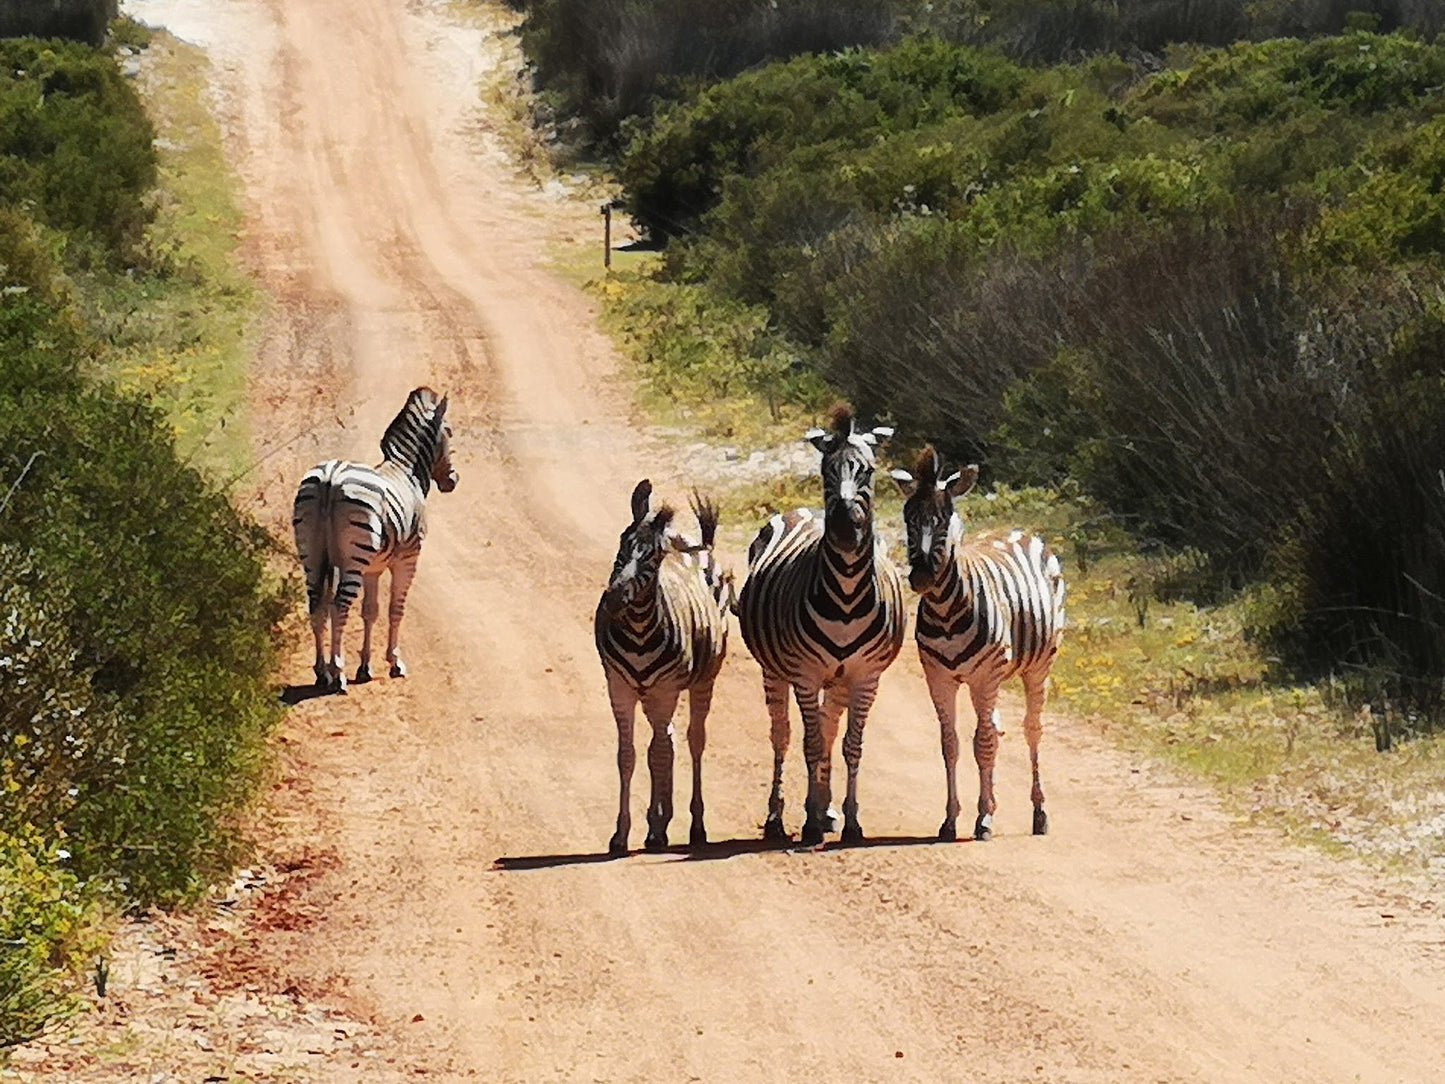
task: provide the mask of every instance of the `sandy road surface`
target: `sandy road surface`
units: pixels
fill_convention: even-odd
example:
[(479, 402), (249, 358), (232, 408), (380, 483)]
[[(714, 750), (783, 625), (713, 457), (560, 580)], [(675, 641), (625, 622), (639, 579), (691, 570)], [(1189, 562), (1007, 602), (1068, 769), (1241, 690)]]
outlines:
[[(1445, 1081), (1445, 927), (1428, 900), (1399, 900), (1354, 867), (1284, 847), (1266, 833), (1241, 830), (1207, 796), (1132, 765), (1083, 728), (1051, 718), (1043, 756), (1054, 834), (1031, 839), (1025, 758), (1016, 721), (1004, 742), (998, 837), (990, 844), (928, 845), (944, 804), (935, 724), (916, 662), (907, 655), (887, 678), (867, 732), (861, 814), (874, 845), (805, 855), (756, 848), (771, 761), (756, 669), (737, 638), (711, 717), (706, 776), (710, 836), (721, 843), (695, 861), (677, 854), (601, 862), (615, 811), (614, 733), (589, 627), (634, 481), (645, 474), (680, 489), (655, 443), (629, 427), (625, 396), (584, 299), (541, 266), (549, 239), (595, 235), (595, 207), (544, 198), (466, 136), (484, 45), (429, 6), (397, 0), (144, 0), (135, 10), (215, 49), (252, 218), (248, 249), (277, 302), (255, 380), (261, 514), (283, 524), (300, 471), (332, 453), (373, 459), (380, 431), (411, 386), (426, 381), (453, 393), (461, 482), (455, 494), (438, 497), (404, 636), (414, 676), (296, 705), (287, 728), (309, 784), (294, 830), (326, 840), (340, 860), (311, 886), (327, 918), (273, 937), (272, 949), (297, 976), (327, 984), (403, 1035), (408, 1064), (446, 1080), (797, 1079), (810, 1070), (849, 1080), (1099, 1081)], [(800, 817), (800, 765), (791, 766), (789, 826)], [(310, 676), (304, 652), (286, 674), (299, 684)]]

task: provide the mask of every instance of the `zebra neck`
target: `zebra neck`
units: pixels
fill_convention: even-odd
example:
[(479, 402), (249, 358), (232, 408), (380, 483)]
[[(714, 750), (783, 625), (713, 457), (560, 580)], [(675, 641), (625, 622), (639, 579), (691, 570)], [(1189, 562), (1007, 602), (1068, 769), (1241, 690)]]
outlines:
[(830, 544), (825, 533), (819, 552), (814, 583), (815, 590), (842, 600), (851, 601), (874, 585), (874, 547), (871, 529), (863, 546), (859, 552), (845, 552)]
[(655, 586), (652, 591), (636, 599), (624, 610), (618, 623), (634, 634), (644, 633), (661, 623), (663, 618), (664, 608), (660, 603), (660, 590)]
[(947, 616), (954, 619), (961, 617), (966, 619), (973, 609), (972, 592), (968, 590), (956, 551), (952, 549), (946, 554), (939, 575), (935, 582), (921, 594), (921, 607), (927, 613)]
[(408, 483), (414, 488), (419, 490), (422, 497), (428, 496), (431, 482), (430, 474), (425, 471), (418, 471), (413, 465), (390, 458), (385, 458), (383, 462), (377, 469), (378, 473), (397, 481)]
[(425, 497), (429, 492), (432, 481), (431, 475), (432, 463), (436, 453), (436, 435), (426, 430), (412, 433), (389, 434), (382, 447), (385, 464), (390, 465), (400, 473), (410, 477)]

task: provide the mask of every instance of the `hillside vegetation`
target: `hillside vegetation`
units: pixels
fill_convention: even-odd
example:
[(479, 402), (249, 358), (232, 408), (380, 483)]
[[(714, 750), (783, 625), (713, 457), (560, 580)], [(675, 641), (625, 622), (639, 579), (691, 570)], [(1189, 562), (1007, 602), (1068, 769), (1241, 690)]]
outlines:
[(159, 406), (106, 378), (131, 341), (117, 345), (109, 308), (137, 310), (194, 274), (155, 246), (156, 131), (111, 51), (32, 38), (0, 42), (0, 468), (0, 936), (0, 1049), (29, 1038), (67, 1007), (70, 976), (101, 949), (98, 921), (107, 910), (184, 901), (226, 868), (239, 847), (233, 824), (261, 770), (265, 735), (278, 714), (271, 676), (281, 595), (267, 568), (272, 546), (264, 532), (235, 513), (223, 489), (178, 451), (173, 423)]
[[(1066, 492), (1147, 556), (1163, 595), (1233, 603), (1237, 626), (1271, 659), (1276, 680), (1327, 678), (1395, 729), (1431, 730), (1445, 707), (1445, 289), (1445, 44), (1431, 43), (1443, 14), (1430, 4), (978, 2), (933, 5), (922, 24), (916, 5), (864, 5), (891, 13), (887, 47), (837, 50), (833, 38), (802, 47), (780, 38), (750, 55), (781, 58), (736, 72), (708, 64), (665, 73), (619, 127), (612, 159), (633, 217), (664, 250), (650, 306), (675, 339), (679, 317), (715, 344), (727, 338), (715, 325), (748, 322), (750, 352), (781, 362), (753, 369), (734, 385), (761, 395), (816, 379), (958, 458), (981, 460), (993, 478)], [(575, 53), (581, 71), (621, 71), (619, 56), (639, 56), (688, 5), (675, 3), (597, 5), (622, 13), (631, 51)], [(657, 379), (683, 373), (683, 350), (651, 333), (646, 346)], [(535, 40), (559, 17), (556, 4), (534, 3), (528, 15)], [(536, 71), (564, 109), (579, 85), (553, 75)], [(775, 20), (810, 9), (779, 2)]]

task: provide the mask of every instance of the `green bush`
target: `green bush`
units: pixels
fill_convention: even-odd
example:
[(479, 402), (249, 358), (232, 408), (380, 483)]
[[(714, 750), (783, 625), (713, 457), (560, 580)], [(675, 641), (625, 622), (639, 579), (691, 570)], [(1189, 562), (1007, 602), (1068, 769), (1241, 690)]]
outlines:
[(152, 215), (145, 198), (156, 180), (154, 132), (139, 99), (111, 56), (82, 45), (51, 40), (20, 39), (0, 41), (0, 204), (27, 211), (52, 228), (74, 234), (78, 242), (97, 246), (102, 259), (124, 260), (130, 257)]
[(654, 96), (680, 97), (681, 89), (732, 76), (760, 63), (811, 53), (830, 53), (851, 47), (879, 44), (891, 38), (894, 19), (888, 4), (872, 0), (672, 0), (532, 0), (522, 31), (522, 44), (534, 67), (538, 83), (554, 97), (563, 116), (581, 121), (588, 141), (610, 146), (626, 118), (649, 113)]
[(33, 1039), (74, 1006), (73, 979), (81, 964), (98, 948), (99, 897), (93, 886), (86, 885), (69, 871), (68, 851), (55, 844), (47, 844), (36, 834), (17, 836), (0, 831), (0, 1051)]
[[(19, 637), (0, 676), (0, 748), (11, 755), (0, 785), (24, 790), (25, 801), (6, 804), (0, 831), (24, 826), (64, 833), (78, 875), (111, 879), (138, 905), (183, 898), (223, 867), (238, 845), (227, 819), (244, 803), (278, 709), (270, 682), (281, 599), (266, 570), (272, 544), (260, 529), (241, 519), (220, 491), (179, 458), (164, 418), (140, 400), (122, 397), (89, 376), (87, 339), (40, 235), (14, 213), (0, 213), (0, 425), (0, 499), (9, 494), (0, 529), (7, 614)], [(54, 647), (44, 658), (23, 649), (27, 630)], [(54, 682), (37, 702), (30, 680)]]
[(636, 220), (657, 240), (688, 232), (723, 195), (724, 182), (736, 175), (759, 175), (797, 153), (815, 154), (824, 147), (866, 147), (883, 137), (957, 114), (989, 114), (1012, 102), (1025, 82), (1025, 72), (998, 57), (923, 37), (877, 54), (853, 52), (835, 56), (801, 58), (752, 72), (703, 92), (694, 100), (665, 111), (629, 145), (618, 169), (626, 190), (628, 207)]

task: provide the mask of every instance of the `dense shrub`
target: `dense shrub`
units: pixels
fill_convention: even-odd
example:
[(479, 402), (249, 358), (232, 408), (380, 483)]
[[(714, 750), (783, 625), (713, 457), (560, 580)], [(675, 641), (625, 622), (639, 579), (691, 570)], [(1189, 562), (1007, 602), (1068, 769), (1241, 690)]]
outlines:
[(731, 176), (761, 174), (784, 163), (790, 154), (809, 154), (816, 163), (828, 149), (869, 147), (878, 139), (956, 114), (988, 114), (1012, 102), (1024, 83), (1025, 73), (998, 57), (920, 38), (886, 52), (799, 59), (750, 73), (705, 91), (694, 100), (667, 111), (629, 146), (618, 170), (633, 217), (658, 241), (688, 231), (722, 196), (724, 182)]
[(236, 514), (226, 496), (178, 457), (170, 428), (154, 409), (99, 382), (91, 374), (98, 347), (91, 341), (55, 258), (74, 250), (12, 210), (0, 210), (0, 460), (1, 628), (8, 639), (0, 674), (0, 791), (22, 795), (0, 806), (0, 832), (63, 834), (77, 875), (107, 879), (136, 904), (181, 898), (221, 868), (237, 844), (226, 820), (244, 801), (277, 707), (269, 685), (279, 596), (266, 571), (271, 542)]
[(57, 230), (72, 232), (113, 261), (128, 259), (152, 214), (145, 199), (155, 181), (154, 131), (134, 90), (108, 55), (78, 44), (26, 39), (0, 41), (0, 204), (25, 210)]
[(45, 842), (36, 832), (17, 837), (0, 830), (0, 1052), (38, 1036), (54, 1019), (73, 1005), (73, 978), (79, 966), (97, 947), (97, 893), (69, 871), (69, 853), (57, 844)]
[(118, 0), (6, 0), (0, 7), (0, 37), (7, 38), (27, 36), (46, 38), (65, 38), (99, 46), (105, 37), (108, 23), (118, 15)]
[(561, 113), (581, 120), (590, 139), (608, 145), (626, 118), (648, 112), (654, 94), (676, 95), (683, 87), (730, 77), (764, 61), (784, 59), (806, 53), (830, 53), (850, 47), (879, 44), (891, 38), (894, 19), (888, 5), (877, 0), (715, 0), (701, 5), (694, 0), (532, 0), (523, 29), (523, 43), (541, 86), (555, 94)]
[(731, 77), (764, 61), (888, 44), (912, 34), (929, 33), (955, 43), (994, 50), (1022, 64), (1045, 65), (1101, 53), (1126, 54), (1139, 67), (1157, 70), (1171, 44), (1222, 46), (1236, 41), (1340, 34), (1350, 29), (1411, 30), (1428, 40), (1445, 29), (1445, 10), (1434, 0), (1102, 0), (886, 0), (532, 0), (517, 3), (528, 10), (522, 40), (540, 87), (551, 93), (561, 117), (581, 123), (589, 140), (611, 151), (628, 118), (649, 116), (659, 99), (678, 100), (700, 86)]

